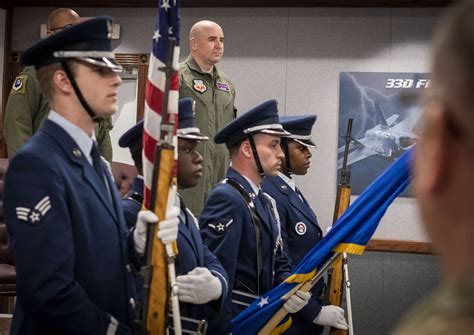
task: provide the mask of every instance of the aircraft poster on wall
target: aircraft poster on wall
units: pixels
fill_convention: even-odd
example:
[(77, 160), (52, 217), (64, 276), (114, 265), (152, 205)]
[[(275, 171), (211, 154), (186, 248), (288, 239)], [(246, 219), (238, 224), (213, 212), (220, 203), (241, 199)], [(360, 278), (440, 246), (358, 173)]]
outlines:
[[(415, 144), (417, 136), (413, 131), (421, 115), (421, 108), (413, 97), (420, 96), (423, 90), (430, 86), (429, 74), (425, 73), (352, 72), (340, 72), (340, 79), (339, 124), (338, 154), (337, 168), (339, 177), (343, 162), (344, 150), (344, 138), (346, 131), (348, 119), (353, 117), (352, 137), (349, 149), (348, 161), (351, 171), (351, 178), (352, 194), (359, 194), (389, 166), (396, 159)], [(400, 196), (412, 196), (412, 191), (409, 186)]]

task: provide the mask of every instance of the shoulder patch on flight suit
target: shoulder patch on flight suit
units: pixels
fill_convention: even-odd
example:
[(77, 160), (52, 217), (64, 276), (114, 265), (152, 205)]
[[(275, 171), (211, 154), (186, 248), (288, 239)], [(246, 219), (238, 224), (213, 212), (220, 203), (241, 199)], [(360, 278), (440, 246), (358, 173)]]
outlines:
[(204, 83), (203, 80), (195, 79), (193, 79), (193, 89), (196, 91), (200, 93), (203, 93), (207, 91), (207, 87)]
[(11, 95), (18, 94), (25, 94), (27, 79), (28, 79), (27, 75), (21, 75), (17, 77), (16, 78), (12, 86), (11, 92), (10, 93)]
[(217, 89), (228, 92), (230, 92), (230, 88), (228, 84), (223, 82), (216, 82), (216, 85)]
[(40, 223), (41, 219), (46, 215), (51, 208), (51, 202), (49, 196), (45, 196), (31, 209), (27, 207), (16, 207), (16, 214), (18, 219), (26, 222), (32, 225), (36, 225)]
[(218, 233), (220, 234), (224, 234), (225, 232), (232, 223), (233, 223), (233, 219), (229, 220), (227, 223), (220, 221), (213, 223), (209, 223), (208, 226), (213, 229)]

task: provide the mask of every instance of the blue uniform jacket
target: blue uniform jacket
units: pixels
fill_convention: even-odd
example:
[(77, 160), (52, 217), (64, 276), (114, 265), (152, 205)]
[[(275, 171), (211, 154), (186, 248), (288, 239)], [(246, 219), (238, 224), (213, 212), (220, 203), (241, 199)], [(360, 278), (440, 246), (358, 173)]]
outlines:
[[(297, 265), (302, 258), (322, 239), (322, 231), (319, 225), (315, 214), (302, 194), (301, 198), (280, 176), (264, 178), (262, 185), (262, 189), (275, 199), (280, 218), (282, 230), (282, 236), (285, 248), (288, 252), (293, 265)], [(322, 280), (316, 284), (312, 290), (312, 297), (308, 305), (299, 312), (293, 319), (292, 327), (284, 334), (320, 334), (324, 328), (312, 323), (314, 319), (319, 313), (321, 309), (321, 304), (319, 298), (322, 292), (324, 284)]]
[(106, 177), (112, 194), (108, 195), (96, 172), (74, 141), (61, 127), (49, 120), (45, 120), (43, 126), (17, 154), (11, 162), (6, 176), (4, 205), (6, 222), (11, 239), (17, 274), (17, 299), (11, 329), (11, 334), (131, 334), (133, 316), (132, 307), (135, 297), (135, 288), (132, 276), (127, 266), (134, 258), (133, 241), (125, 224), (118, 192), (108, 173)]
[[(137, 198), (143, 198), (143, 193), (144, 183), (143, 178), (135, 177), (131, 188), (127, 195), (123, 198), (121, 200), (124, 213), (125, 221), (128, 227), (132, 228), (135, 226), (138, 212), (141, 210), (142, 204)], [(138, 196), (135, 199), (134, 196)]]
[[(269, 203), (262, 204), (259, 198), (254, 195), (251, 187), (245, 178), (233, 169), (229, 167), (227, 177), (236, 180), (253, 197), (257, 212), (262, 222), (261, 236), (263, 256), (263, 264), (260, 283), (260, 293), (257, 289), (257, 251), (255, 231), (247, 204), (238, 191), (228, 184), (218, 184), (210, 193), (199, 218), (200, 230), (204, 242), (220, 261), (229, 275), (229, 287), (256, 295), (260, 295), (268, 291), (281, 282), (288, 276), (291, 269), (289, 258), (281, 249), (276, 247), (278, 236), (278, 227), (269, 207)], [(226, 314), (220, 316), (223, 326), (244, 309), (244, 307), (239, 308), (236, 304), (232, 304), (231, 308), (227, 308)], [(229, 295), (227, 304), (232, 303)]]
[(185, 206), (181, 198), (181, 209), (178, 242), (178, 252), (177, 275), (184, 275), (197, 267), (205, 267), (209, 269), (211, 273), (220, 280), (222, 288), (222, 294), (221, 298), (203, 305), (199, 305), (186, 303), (180, 303), (181, 312), (183, 316), (198, 319), (208, 319), (210, 327), (207, 333), (213, 334), (212, 328), (213, 320), (209, 318), (219, 312), (222, 307), (229, 290), (228, 278), (226, 272), (215, 255), (210, 252), (206, 245), (204, 245), (201, 237), (196, 219), (192, 214)]
[[(226, 297), (228, 293), (228, 283), (227, 274), (218, 260), (203, 243), (201, 238), (196, 220), (186, 207), (181, 198), (181, 209), (179, 217), (180, 223), (177, 244), (178, 242), (178, 253), (176, 265), (176, 271), (177, 275), (185, 275), (196, 267), (206, 267), (220, 280), (222, 288), (222, 297)], [(219, 312), (225, 299), (221, 299), (203, 305), (199, 305), (180, 302), (180, 311), (182, 316), (199, 320), (206, 319)], [(130, 227), (134, 227), (141, 205), (137, 206), (138, 202), (132, 199), (125, 198), (121, 200), (124, 205), (125, 216), (127, 223)], [(131, 192), (135, 192), (140, 195), (143, 195), (143, 180), (140, 178), (135, 178)], [(207, 320), (210, 322), (209, 333), (212, 334), (212, 320)]]

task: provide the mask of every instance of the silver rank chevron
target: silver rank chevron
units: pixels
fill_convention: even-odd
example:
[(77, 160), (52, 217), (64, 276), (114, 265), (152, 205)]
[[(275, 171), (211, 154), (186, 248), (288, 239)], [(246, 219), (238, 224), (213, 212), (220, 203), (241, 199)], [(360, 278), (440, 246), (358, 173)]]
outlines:
[(46, 215), (46, 214), (51, 208), (51, 202), (49, 196), (46, 196), (40, 200), (35, 206), (32, 210), (26, 207), (16, 207), (16, 213), (19, 220), (21, 220), (32, 223), (36, 223), (40, 221), (42, 217)]

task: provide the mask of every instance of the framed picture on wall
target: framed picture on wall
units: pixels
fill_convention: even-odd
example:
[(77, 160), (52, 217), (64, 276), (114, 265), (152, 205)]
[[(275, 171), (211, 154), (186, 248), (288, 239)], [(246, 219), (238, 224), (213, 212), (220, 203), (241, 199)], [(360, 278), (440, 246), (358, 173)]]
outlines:
[[(351, 185), (353, 194), (359, 194), (397, 158), (416, 143), (417, 135), (414, 131), (421, 114), (421, 109), (416, 98), (430, 85), (429, 74), (425, 73), (354, 72), (340, 72), (339, 124), (338, 159), (337, 167), (339, 172), (343, 165), (345, 137), (348, 119), (353, 118), (352, 134), (347, 162), (351, 170)], [(409, 187), (400, 196), (411, 196), (412, 191)]]

